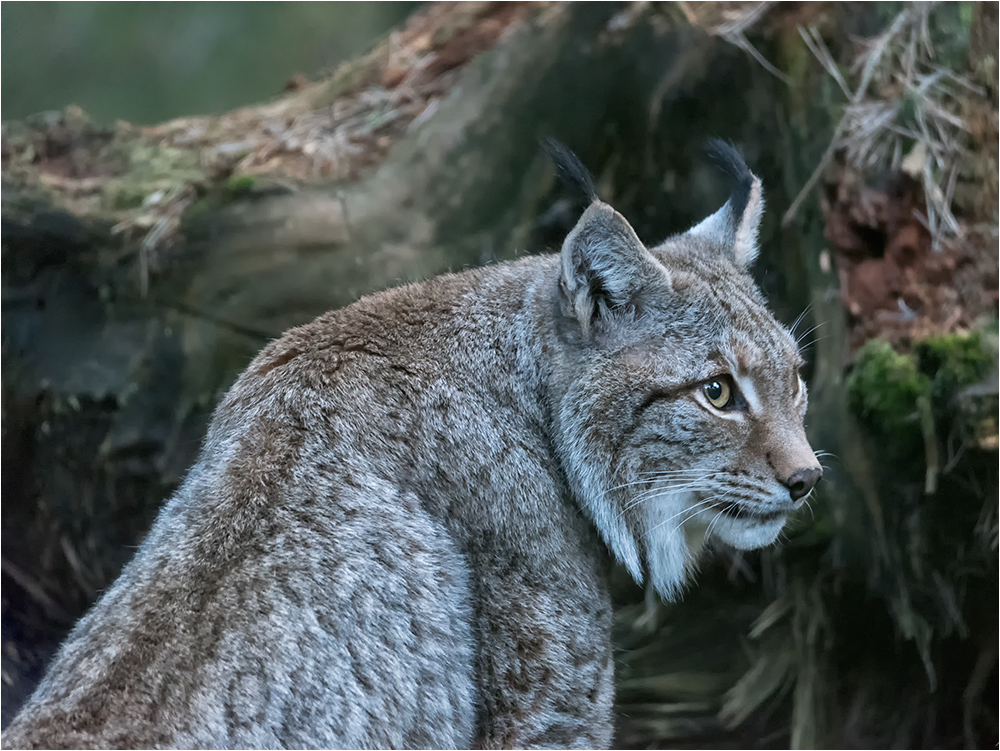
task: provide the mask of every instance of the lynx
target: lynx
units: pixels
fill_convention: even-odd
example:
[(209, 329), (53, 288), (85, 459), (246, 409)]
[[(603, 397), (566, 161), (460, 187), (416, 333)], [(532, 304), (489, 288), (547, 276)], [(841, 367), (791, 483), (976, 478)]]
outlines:
[(265, 347), (218, 405), (197, 463), (161, 513), (133, 561), (70, 635), (31, 699), (3, 736), (6, 747), (607, 747), (613, 739), (613, 672), (607, 573), (612, 557), (665, 598), (677, 598), (709, 537), (745, 550), (770, 544), (822, 475), (802, 428), (807, 399), (795, 340), (767, 309), (747, 270), (754, 259), (763, 204), (761, 184), (732, 146), (715, 146), (736, 185), (726, 206), (688, 231), (647, 249), (621, 214), (599, 199), (587, 172), (567, 150), (551, 148), (561, 170), (587, 192), (590, 203), (556, 255), (536, 256), (383, 291), (297, 328)]

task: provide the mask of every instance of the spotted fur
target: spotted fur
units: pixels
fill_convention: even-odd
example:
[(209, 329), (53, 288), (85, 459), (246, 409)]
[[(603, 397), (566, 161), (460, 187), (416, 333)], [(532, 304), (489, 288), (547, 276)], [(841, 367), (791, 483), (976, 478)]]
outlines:
[[(679, 595), (707, 536), (747, 549), (771, 543), (795, 505), (788, 486), (818, 466), (801, 427), (807, 399), (794, 340), (769, 312), (745, 269), (755, 253), (761, 184), (739, 160), (733, 201), (692, 231), (648, 249), (613, 208), (595, 199), (566, 240), (560, 257), (536, 257), (388, 290), (294, 330), (262, 350), (217, 407), (198, 463), (165, 507), (133, 561), (70, 635), (32, 698), (3, 735), (3, 747), (607, 747), (612, 739), (613, 669), (607, 551), (667, 598)], [(707, 400), (727, 377), (740, 398), (722, 411)]]

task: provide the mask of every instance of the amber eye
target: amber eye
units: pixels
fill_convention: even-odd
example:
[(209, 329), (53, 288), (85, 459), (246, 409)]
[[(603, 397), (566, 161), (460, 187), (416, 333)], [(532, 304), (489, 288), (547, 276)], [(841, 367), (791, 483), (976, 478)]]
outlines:
[(728, 383), (723, 379), (714, 379), (705, 383), (703, 387), (705, 395), (712, 406), (720, 410), (728, 406), (732, 399), (732, 392)]

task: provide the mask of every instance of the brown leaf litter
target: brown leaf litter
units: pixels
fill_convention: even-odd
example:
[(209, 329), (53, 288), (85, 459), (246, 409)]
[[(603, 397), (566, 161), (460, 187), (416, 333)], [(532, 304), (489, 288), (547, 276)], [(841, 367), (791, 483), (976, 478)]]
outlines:
[(981, 317), (995, 312), (998, 304), (998, 240), (995, 226), (981, 225), (967, 228), (963, 236), (943, 242), (940, 250), (933, 250), (931, 234), (921, 219), (926, 209), (920, 184), (903, 172), (886, 177), (878, 187), (868, 187), (857, 171), (843, 166), (827, 187), (821, 204), (826, 224), (825, 237), (839, 269), (841, 298), (849, 316), (851, 351), (856, 351), (868, 338), (879, 337), (905, 351), (913, 340), (974, 327)]

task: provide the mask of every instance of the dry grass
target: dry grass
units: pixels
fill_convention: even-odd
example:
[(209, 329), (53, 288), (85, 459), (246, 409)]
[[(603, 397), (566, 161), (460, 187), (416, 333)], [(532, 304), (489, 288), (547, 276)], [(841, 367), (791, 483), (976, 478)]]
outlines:
[(951, 208), (960, 170), (968, 161), (968, 125), (962, 116), (961, 95), (981, 96), (984, 92), (965, 77), (937, 63), (929, 29), (936, 3), (919, 2), (906, 4), (882, 33), (864, 43), (845, 78), (814, 26), (799, 29), (805, 43), (848, 100), (825, 155), (784, 216), (784, 224), (790, 222), (836, 153), (843, 154), (847, 164), (867, 175), (877, 170), (905, 172), (922, 182), (927, 210), (919, 218), (930, 234), (936, 251), (946, 239), (959, 237), (964, 233)]

